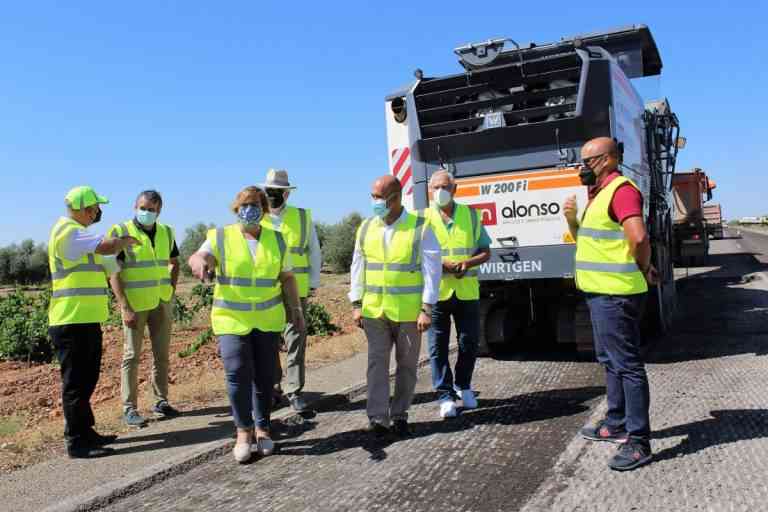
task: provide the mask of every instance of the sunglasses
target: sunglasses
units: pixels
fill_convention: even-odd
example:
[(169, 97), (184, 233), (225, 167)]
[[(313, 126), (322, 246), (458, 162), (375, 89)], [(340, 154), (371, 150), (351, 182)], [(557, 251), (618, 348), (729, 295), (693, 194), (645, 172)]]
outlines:
[(592, 163), (596, 161), (598, 159), (610, 153), (606, 152), (604, 153), (603, 153), (585, 158), (582, 159), (581, 162), (583, 164), (591, 167)]

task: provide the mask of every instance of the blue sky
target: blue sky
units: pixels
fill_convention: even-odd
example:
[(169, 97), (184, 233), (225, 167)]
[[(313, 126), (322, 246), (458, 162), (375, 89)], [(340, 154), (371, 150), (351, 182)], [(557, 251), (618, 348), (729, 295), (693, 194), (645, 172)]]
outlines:
[(452, 49), (460, 44), (506, 35), (520, 42), (549, 42), (570, 35), (643, 22), (651, 27), (665, 63), (662, 77), (643, 85), (642, 91), (668, 96), (690, 143), (680, 156), (678, 169), (701, 166), (719, 183), (715, 193), (728, 217), (768, 213), (766, 129), (768, 114), (768, 36), (765, 29), (766, 7), (738, 7), (759, 2), (708, 2), (711, 6), (688, 7), (689, 2), (644, 2), (505, 2), (501, 3), (395, 2), (373, 6), (326, 2), (130, 2), (8, 2), (0, 20), (0, 197), (7, 213), (0, 217), (0, 246), (29, 237), (42, 242), (63, 208), (63, 196), (72, 185), (90, 184), (113, 201), (106, 207), (102, 227), (129, 217), (136, 192), (145, 188), (158, 188), (167, 200), (162, 218), (180, 231), (199, 221), (224, 223), (232, 221), (226, 207), (240, 187), (261, 180), (268, 166), (285, 167), (299, 186), (291, 202), (312, 208), (320, 221), (333, 221), (354, 210), (368, 213), (368, 183), (387, 170), (383, 96), (412, 80), (412, 71), (419, 66), (430, 76), (458, 71)]

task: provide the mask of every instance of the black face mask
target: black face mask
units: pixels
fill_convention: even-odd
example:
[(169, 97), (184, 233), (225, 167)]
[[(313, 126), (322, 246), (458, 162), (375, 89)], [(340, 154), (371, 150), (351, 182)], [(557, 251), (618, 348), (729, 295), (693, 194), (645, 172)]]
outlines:
[(590, 186), (594, 186), (597, 182), (597, 175), (591, 167), (585, 163), (582, 167), (579, 173), (579, 177), (583, 185)]
[(94, 224), (100, 222), (100, 221), (102, 217), (102, 210), (99, 208), (97, 211), (96, 217), (94, 218), (93, 223)]
[(284, 195), (284, 191), (279, 189), (268, 189), (266, 192), (270, 208), (280, 208), (284, 205), (285, 201)]

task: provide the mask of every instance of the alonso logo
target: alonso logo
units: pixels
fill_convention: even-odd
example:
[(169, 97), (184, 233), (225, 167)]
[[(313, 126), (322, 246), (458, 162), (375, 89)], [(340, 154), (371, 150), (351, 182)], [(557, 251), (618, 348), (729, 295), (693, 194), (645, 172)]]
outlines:
[(501, 214), (504, 219), (517, 219), (537, 217), (545, 217), (558, 215), (562, 209), (557, 202), (545, 202), (533, 204), (518, 203), (514, 200), (510, 206), (506, 206), (501, 209)]
[(476, 209), (481, 212), (482, 225), (489, 226), (497, 225), (497, 220), (496, 203), (492, 202), (482, 203), (468, 205), (471, 207)]

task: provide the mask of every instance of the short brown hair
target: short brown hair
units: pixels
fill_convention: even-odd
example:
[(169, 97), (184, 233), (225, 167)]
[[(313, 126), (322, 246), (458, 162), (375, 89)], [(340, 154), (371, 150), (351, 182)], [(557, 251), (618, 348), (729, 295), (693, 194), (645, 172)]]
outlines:
[(253, 196), (256, 196), (262, 208), (264, 214), (269, 213), (269, 204), (265, 192), (260, 188), (256, 186), (248, 186), (239, 191), (231, 205), (231, 211), (236, 214), (238, 213), (240, 207), (244, 204), (251, 202)]

